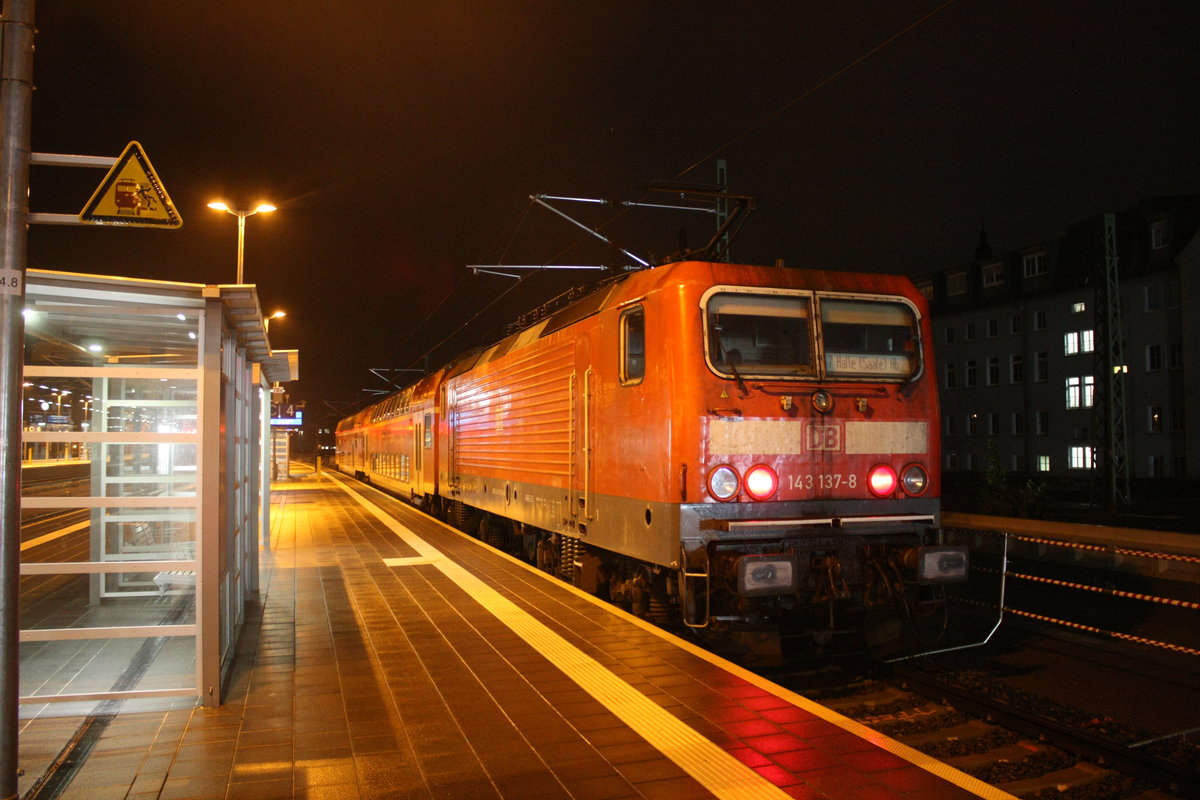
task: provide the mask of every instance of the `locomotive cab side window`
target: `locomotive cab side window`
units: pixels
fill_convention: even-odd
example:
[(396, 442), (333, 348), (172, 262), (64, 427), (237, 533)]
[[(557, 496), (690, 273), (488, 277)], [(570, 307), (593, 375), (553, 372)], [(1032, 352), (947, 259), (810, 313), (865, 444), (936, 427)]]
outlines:
[(639, 384), (644, 378), (646, 365), (645, 360), (645, 316), (643, 308), (638, 307), (625, 311), (620, 317), (621, 382), (625, 385)]

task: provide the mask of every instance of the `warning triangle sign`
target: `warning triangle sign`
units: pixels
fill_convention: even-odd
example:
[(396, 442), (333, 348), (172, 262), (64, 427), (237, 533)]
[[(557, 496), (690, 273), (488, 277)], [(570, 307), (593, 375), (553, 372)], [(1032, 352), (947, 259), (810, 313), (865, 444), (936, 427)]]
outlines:
[(166, 192), (140, 144), (135, 141), (129, 143), (78, 216), (84, 223), (169, 228), (180, 228), (182, 220)]

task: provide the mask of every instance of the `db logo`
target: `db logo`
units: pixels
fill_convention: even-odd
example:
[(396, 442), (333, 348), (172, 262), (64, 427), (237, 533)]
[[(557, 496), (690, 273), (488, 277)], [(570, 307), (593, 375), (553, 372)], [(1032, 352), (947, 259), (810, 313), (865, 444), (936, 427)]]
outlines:
[(840, 425), (808, 424), (806, 428), (806, 449), (810, 451), (838, 451), (842, 450), (841, 429)]

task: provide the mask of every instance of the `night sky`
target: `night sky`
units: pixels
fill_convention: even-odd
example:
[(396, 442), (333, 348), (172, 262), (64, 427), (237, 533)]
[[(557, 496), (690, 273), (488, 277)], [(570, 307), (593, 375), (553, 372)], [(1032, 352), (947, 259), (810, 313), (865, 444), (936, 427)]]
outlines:
[[(785, 2), (397, 0), (89, 3), (42, 1), (37, 8), (33, 150), (116, 157), (130, 140), (140, 141), (183, 218), (180, 231), (34, 225), (28, 250), (31, 267), (201, 283), (233, 283), (236, 275), (236, 219), (205, 207), (214, 198), (244, 209), (269, 200), (279, 211), (247, 219), (245, 281), (258, 284), (264, 312), (282, 309), (289, 315), (271, 326), (274, 347), (300, 349), (301, 380), (290, 388), (317, 416), (328, 401), (356, 399), (381, 384), (367, 369), (412, 367), (432, 347), (435, 364), (494, 335), (503, 322), (579, 280), (578, 273), (540, 274), (525, 281), (469, 274), (467, 264), (626, 263), (624, 257), (527, 200), (534, 193), (664, 202), (644, 188), (653, 179), (714, 183), (718, 156), (728, 162), (730, 191), (756, 196), (759, 205), (732, 248), (735, 261), (918, 274), (970, 261), (983, 223), (994, 249), (1017, 248), (1057, 236), (1073, 221), (1135, 204), (1140, 197), (1200, 192), (1200, 3), (1190, 0), (1043, 3), (1024, 0)], [(697, 246), (714, 224), (707, 215), (560, 205), (642, 257), (665, 257), (677, 248), (681, 227)], [(34, 167), (31, 210), (77, 214), (103, 176), (102, 170)]]

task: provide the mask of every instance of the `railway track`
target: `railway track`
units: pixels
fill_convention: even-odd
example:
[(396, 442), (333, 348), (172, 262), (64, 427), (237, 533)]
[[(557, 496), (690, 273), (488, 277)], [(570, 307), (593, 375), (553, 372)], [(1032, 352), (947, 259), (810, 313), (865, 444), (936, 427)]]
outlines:
[(1184, 736), (1160, 737), (1112, 721), (1103, 711), (1073, 708), (1030, 692), (1015, 691), (980, 670), (962, 669), (927, 660), (900, 666), (865, 660), (848, 669), (827, 662), (809, 661), (805, 667), (762, 669), (764, 676), (885, 734), (1017, 796), (1034, 800), (1175, 800), (1200, 797), (1200, 745)]
[(1200, 747), (1173, 737), (1147, 745), (1148, 735), (1098, 715), (1025, 692), (1015, 692), (975, 670), (958, 670), (930, 662), (887, 669), (873, 668), (874, 675), (827, 666), (820, 669), (769, 675), (773, 680), (863, 724), (1017, 796), (1039, 800), (1179, 800), (1200, 797)]

